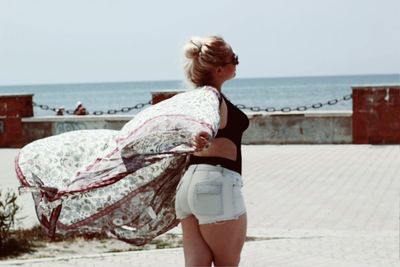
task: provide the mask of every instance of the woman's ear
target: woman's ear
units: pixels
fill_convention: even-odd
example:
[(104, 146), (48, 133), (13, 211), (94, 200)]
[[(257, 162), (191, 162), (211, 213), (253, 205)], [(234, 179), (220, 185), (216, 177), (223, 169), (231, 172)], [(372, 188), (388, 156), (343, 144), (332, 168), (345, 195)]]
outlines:
[(223, 70), (222, 67), (218, 66), (215, 71), (217, 75), (220, 75), (221, 74)]

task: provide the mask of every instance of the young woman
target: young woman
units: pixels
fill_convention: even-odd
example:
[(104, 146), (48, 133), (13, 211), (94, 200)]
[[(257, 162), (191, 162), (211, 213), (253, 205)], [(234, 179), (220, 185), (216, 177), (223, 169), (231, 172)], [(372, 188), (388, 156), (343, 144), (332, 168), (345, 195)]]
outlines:
[(211, 86), (218, 90), (222, 97), (220, 108), (220, 127), (217, 134), (213, 140), (209, 142), (209, 137), (201, 134), (193, 140), (197, 150), (190, 158), (189, 167), (177, 187), (176, 201), (175, 205), (177, 217), (181, 220), (185, 260), (186, 266), (211, 266), (213, 262), (215, 266), (235, 266), (239, 264), (241, 251), (246, 237), (246, 210), (241, 189), (242, 185), (241, 168), (241, 142), (242, 134), (247, 128), (249, 124), (248, 117), (229, 101), (222, 93), (222, 86), (224, 82), (235, 77), (236, 67), (239, 63), (238, 57), (222, 37), (212, 36), (204, 38), (193, 38), (183, 47), (186, 59), (185, 68), (185, 73), (189, 81), (199, 90), (205, 86)]

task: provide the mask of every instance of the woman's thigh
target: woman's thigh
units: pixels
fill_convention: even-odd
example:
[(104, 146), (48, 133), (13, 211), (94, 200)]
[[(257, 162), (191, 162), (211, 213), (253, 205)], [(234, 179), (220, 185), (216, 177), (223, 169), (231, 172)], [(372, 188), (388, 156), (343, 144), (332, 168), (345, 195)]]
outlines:
[(200, 224), (200, 229), (201, 235), (212, 252), (213, 256), (213, 261), (215, 266), (238, 266), (240, 259), (240, 255), (246, 238), (247, 220), (246, 212), (236, 220), (225, 221), (209, 224)]
[(192, 215), (181, 220), (182, 229), (183, 233), (183, 242), (185, 261), (185, 266), (211, 266), (212, 260), (212, 253), (209, 247), (203, 238), (200, 231), (198, 220)]

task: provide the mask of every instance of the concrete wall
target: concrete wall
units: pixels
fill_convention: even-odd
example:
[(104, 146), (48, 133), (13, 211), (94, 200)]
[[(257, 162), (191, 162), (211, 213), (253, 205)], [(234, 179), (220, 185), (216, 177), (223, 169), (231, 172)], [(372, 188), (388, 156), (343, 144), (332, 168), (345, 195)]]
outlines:
[(122, 116), (100, 116), (89, 115), (85, 116), (49, 116), (26, 118), (22, 118), (23, 135), (27, 144), (35, 140), (54, 135), (70, 131), (78, 130), (99, 129), (110, 129), (117, 130), (121, 129), (124, 124), (134, 117), (132, 115)]
[[(242, 144), (352, 144), (352, 112), (348, 112), (338, 112), (276, 113), (247, 113), (250, 120), (250, 125), (244, 134)], [(58, 116), (22, 118), (23, 134), (27, 143), (31, 142), (35, 140), (73, 130), (90, 129), (110, 129), (119, 130), (128, 121), (134, 117), (132, 115), (118, 116), (92, 116)]]
[(245, 133), (242, 142), (244, 144), (352, 144), (352, 112), (348, 112), (322, 112), (317, 113), (313, 112), (301, 113), (289, 113), (257, 114), (249, 115), (251, 124)]

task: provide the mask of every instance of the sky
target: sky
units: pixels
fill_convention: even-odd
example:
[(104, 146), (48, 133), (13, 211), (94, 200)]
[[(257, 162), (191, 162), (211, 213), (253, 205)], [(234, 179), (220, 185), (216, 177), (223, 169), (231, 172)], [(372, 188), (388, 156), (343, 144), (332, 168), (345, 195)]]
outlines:
[(0, 85), (46, 84), (167, 80), (183, 80), (183, 45), (193, 36), (220, 35), (230, 44), (239, 56), (240, 64), (237, 69), (237, 78), (372, 74), (400, 74), (400, 0), (394, 0), (196, 0), (45, 0), (0, 0)]

